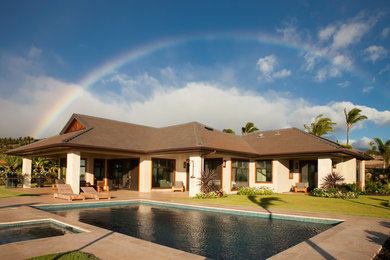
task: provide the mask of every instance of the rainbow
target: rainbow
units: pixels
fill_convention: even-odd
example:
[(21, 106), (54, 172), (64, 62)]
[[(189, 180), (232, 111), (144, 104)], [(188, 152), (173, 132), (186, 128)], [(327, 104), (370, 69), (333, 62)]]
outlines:
[(167, 38), (132, 49), (131, 50), (120, 55), (116, 58), (108, 61), (99, 67), (94, 69), (81, 80), (77, 85), (82, 87), (77, 87), (61, 97), (56, 103), (54, 107), (50, 108), (46, 115), (43, 116), (31, 135), (37, 138), (42, 137), (47, 130), (59, 116), (67, 110), (73, 102), (81, 96), (84, 91), (89, 89), (97, 82), (109, 74), (114, 72), (126, 64), (133, 62), (141, 58), (152, 54), (158, 51), (176, 46), (196, 40), (207, 40), (205, 41), (220, 39), (249, 40), (261, 43), (274, 45), (305, 52), (325, 59), (330, 63), (334, 64), (332, 59), (322, 55), (317, 51), (308, 46), (304, 46), (288, 42), (276, 37), (267, 34), (251, 33), (215, 33)]

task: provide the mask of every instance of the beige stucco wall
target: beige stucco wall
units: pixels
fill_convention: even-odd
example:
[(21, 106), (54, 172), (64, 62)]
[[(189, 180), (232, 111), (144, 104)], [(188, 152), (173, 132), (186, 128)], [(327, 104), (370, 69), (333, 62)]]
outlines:
[(317, 177), (318, 175), (316, 182), (317, 180), (317, 187), (321, 187), (323, 184), (323, 180), (328, 174), (332, 173), (333, 170), (332, 165), (332, 159), (330, 158), (318, 158), (317, 163), (318, 161), (317, 169), (318, 173)]
[[(336, 172), (340, 174), (344, 177), (344, 183), (356, 183), (356, 159), (354, 158), (346, 158), (344, 159), (336, 165)], [(363, 169), (362, 174), (364, 174), (364, 170)]]

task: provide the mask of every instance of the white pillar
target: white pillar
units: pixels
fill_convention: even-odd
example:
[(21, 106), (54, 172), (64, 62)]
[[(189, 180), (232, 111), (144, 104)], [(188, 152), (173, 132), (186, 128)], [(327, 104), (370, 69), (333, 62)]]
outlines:
[(79, 194), (80, 186), (80, 152), (77, 151), (67, 152), (67, 162), (66, 179), (66, 183), (71, 185), (72, 189), (74, 193)]
[(199, 155), (197, 156), (190, 156), (189, 161), (190, 159), (190, 182), (189, 195), (190, 197), (194, 197), (198, 192), (199, 194), (201, 190), (200, 181), (201, 174), (203, 162), (203, 157), (202, 159)]
[(324, 177), (329, 174), (332, 173), (332, 160), (329, 158), (318, 158), (318, 162), (317, 187), (319, 188), (322, 186), (323, 180)]
[(31, 182), (32, 164), (32, 159), (30, 158), (24, 157), (22, 163), (22, 168), (23, 184), (23, 188), (31, 188)]
[(148, 156), (141, 156), (140, 159), (139, 170), (140, 174), (139, 179), (139, 191), (142, 192), (150, 192), (152, 187), (151, 186), (152, 181), (151, 177), (152, 167), (152, 162), (150, 157)]

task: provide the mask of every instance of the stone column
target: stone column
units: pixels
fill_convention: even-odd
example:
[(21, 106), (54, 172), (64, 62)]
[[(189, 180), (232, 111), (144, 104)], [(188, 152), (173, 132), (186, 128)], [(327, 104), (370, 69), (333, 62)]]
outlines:
[(22, 168), (23, 184), (23, 188), (31, 188), (31, 183), (32, 165), (32, 159), (27, 157), (24, 157), (22, 163)]
[(324, 177), (329, 174), (332, 173), (332, 160), (329, 158), (318, 158), (318, 164), (317, 183), (317, 187), (319, 188), (322, 186), (323, 180)]
[(71, 185), (72, 189), (74, 193), (79, 194), (80, 188), (80, 152), (78, 151), (72, 151), (67, 153), (67, 162), (66, 179), (66, 183)]
[(190, 182), (189, 195), (190, 197), (194, 197), (195, 195), (201, 191), (200, 180), (203, 162), (203, 158), (201, 158), (199, 154), (195, 156), (190, 156), (189, 161), (190, 159)]

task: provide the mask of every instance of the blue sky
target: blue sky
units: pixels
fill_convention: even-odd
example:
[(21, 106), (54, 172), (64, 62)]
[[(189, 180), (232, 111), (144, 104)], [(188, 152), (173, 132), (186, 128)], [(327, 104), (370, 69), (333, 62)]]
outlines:
[(0, 126), (1, 136), (22, 136), (47, 137), (58, 133), (72, 113), (81, 113), (158, 127), (194, 121), (198, 121), (219, 129), (231, 128), (239, 132), (241, 126), (250, 120), (262, 130), (292, 127), (303, 128), (303, 124), (309, 124), (320, 113), (336, 121), (336, 133), (326, 137), (332, 140), (346, 141), (346, 134), (343, 110), (358, 106), (369, 119), (353, 127), (350, 137), (356, 148), (364, 149), (372, 137), (388, 139), (390, 131), (390, 4), (385, 1), (161, 1), (0, 1), (0, 92), (0, 105), (3, 119)]

